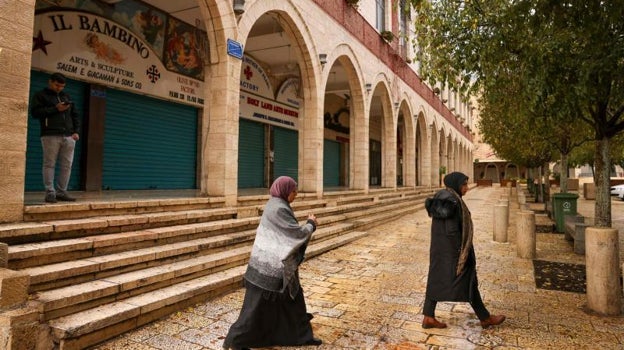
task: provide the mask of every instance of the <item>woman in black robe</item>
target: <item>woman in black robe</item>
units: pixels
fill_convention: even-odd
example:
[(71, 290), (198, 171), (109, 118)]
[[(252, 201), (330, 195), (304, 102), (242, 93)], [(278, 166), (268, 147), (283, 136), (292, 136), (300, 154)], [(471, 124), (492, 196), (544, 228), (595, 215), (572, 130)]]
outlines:
[(468, 178), (464, 173), (454, 172), (447, 175), (444, 179), (445, 189), (438, 191), (433, 198), (426, 200), (426, 207), (428, 214), (432, 217), (430, 255), (430, 261), (425, 300), (423, 308), (423, 317), (422, 328), (447, 328), (446, 324), (437, 320), (434, 315), (437, 301), (469, 302), (478, 317), (483, 328), (501, 324), (505, 319), (505, 315), (491, 315), (484, 305), (479, 292), (476, 270), (476, 258), (472, 242), (473, 236), (473, 227), (471, 215), (462, 198), (468, 190)]
[(257, 231), (246, 273), (244, 277), (246, 290), (242, 308), (238, 320), (231, 326), (223, 344), (223, 348), (239, 350), (251, 348), (281, 346), (320, 345), (322, 341), (313, 337), (311, 323), (312, 315), (307, 312), (302, 289), (299, 281), (298, 268), (302, 261), (309, 241), (317, 225), (316, 216), (310, 214), (306, 223), (300, 226), (290, 205), (297, 195), (297, 185), (293, 178), (282, 176), (275, 180), (270, 189), (271, 197), (265, 206)]

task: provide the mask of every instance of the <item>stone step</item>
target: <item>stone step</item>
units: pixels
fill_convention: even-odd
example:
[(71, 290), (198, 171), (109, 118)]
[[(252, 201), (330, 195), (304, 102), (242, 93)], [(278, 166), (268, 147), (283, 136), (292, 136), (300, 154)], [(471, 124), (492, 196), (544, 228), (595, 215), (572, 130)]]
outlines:
[[(118, 335), (152, 321), (165, 315), (194, 304), (206, 298), (211, 292), (215, 295), (240, 287), (246, 264), (229, 269), (147, 292), (64, 316), (52, 319), (48, 323), (57, 342), (60, 350), (82, 349)], [(342, 235), (310, 244), (306, 253), (307, 258), (313, 257), (365, 236), (367, 232), (350, 232)], [(57, 305), (62, 304), (62, 293), (57, 293), (55, 298)], [(52, 304), (52, 297), (47, 301)]]
[(372, 215), (362, 218), (357, 219), (354, 223), (355, 224), (355, 228), (376, 226), (400, 216), (405, 215), (424, 208), (424, 203), (415, 203), (408, 206), (397, 206), (394, 210), (380, 211)]
[(109, 216), (89, 216), (78, 219), (68, 219), (43, 221), (34, 225), (26, 223), (21, 226), (11, 225), (0, 225), (0, 242), (11, 244), (21, 244), (49, 240), (83, 237), (96, 234), (111, 233), (175, 225), (228, 219), (237, 217), (237, 212), (241, 208), (225, 208), (201, 209), (167, 212), (152, 212), (141, 214), (115, 215)]
[[(36, 293), (33, 297), (39, 305), (39, 310), (47, 320), (60, 317), (99, 305), (103, 302), (117, 300), (168, 285), (216, 272), (237, 265), (246, 264), (251, 250), (251, 245), (241, 247), (154, 267), (112, 276), (56, 289)], [(312, 257), (359, 238), (366, 234), (362, 232), (351, 232), (343, 233), (354, 225), (343, 224), (342, 227), (333, 227), (323, 230), (318, 230), (314, 234), (306, 255)]]
[(20, 270), (31, 275), (31, 291), (38, 291), (62, 287), (123, 273), (165, 264), (208, 254), (217, 250), (234, 247), (238, 244), (246, 243), (250, 244), (255, 235), (255, 230), (248, 230), (188, 241), (179, 242), (146, 248), (127, 251), (52, 264), (33, 267)]
[[(240, 219), (227, 219), (215, 221), (151, 228), (135, 231), (105, 234), (96, 234), (88, 237), (10, 245), (9, 250), (9, 268), (20, 269), (46, 264), (103, 255), (127, 250), (145, 248), (161, 244), (206, 237), (239, 229), (247, 229), (257, 225), (260, 217), (248, 217)], [(309, 212), (313, 212), (321, 219), (321, 224), (325, 225), (366, 214), (365, 210), (371, 210), (372, 206), (382, 211), (383, 206), (392, 204), (396, 207), (400, 201), (414, 200), (406, 197), (393, 198), (375, 202), (362, 202), (334, 207), (317, 207), (311, 211), (308, 207), (295, 213), (300, 220), (305, 220)], [(105, 221), (101, 218), (88, 218), (84, 221), (98, 220)], [(219, 216), (224, 210), (209, 213)], [(177, 213), (178, 216), (183, 215), (189, 216), (189, 213)], [(128, 217), (118, 219), (130, 222)], [(98, 227), (96, 223), (90, 223), (91, 227)], [(353, 212), (346, 217), (343, 213)], [(198, 215), (198, 211), (193, 211), (193, 215)], [(389, 207), (389, 211), (395, 207)], [(74, 226), (80, 225), (76, 222)]]
[(64, 203), (54, 204), (31, 205), (24, 208), (24, 221), (40, 221), (60, 219), (67, 219), (82, 218), (100, 216), (110, 216), (124, 214), (139, 214), (153, 212), (164, 212), (216, 208), (223, 207), (225, 202), (224, 197), (194, 197), (190, 198), (169, 198), (153, 199), (106, 201), (99, 201)]
[(45, 320), (56, 318), (85, 310), (112, 300), (116, 300), (146, 292), (168, 285), (179, 283), (186, 280), (217, 272), (233, 265), (237, 266), (246, 264), (251, 250), (251, 245), (203, 256), (197, 257), (164, 265), (116, 275), (96, 280), (36, 293), (34, 297)]
[[(81, 283), (125, 272), (129, 272), (204, 255), (217, 251), (243, 244), (251, 245), (255, 235), (255, 229), (251, 230), (240, 231), (208, 237), (119, 252), (113, 254), (101, 255), (21, 269), (20, 271), (27, 273), (31, 276), (31, 291), (39, 291), (63, 287), (77, 283)], [(319, 228), (313, 236), (313, 240), (320, 240), (330, 238), (354, 227), (347, 222)]]
[(83, 349), (130, 330), (141, 326), (165, 315), (197, 303), (211, 296), (220, 294), (241, 286), (242, 277), (246, 268), (242, 265), (223, 271), (148, 292), (122, 300), (109, 303), (73, 314), (50, 320), (49, 324), (52, 334), (58, 344), (58, 350), (64, 350)]
[(257, 226), (259, 220), (258, 216), (240, 219), (229, 219), (209, 222), (154, 228), (145, 230), (96, 235), (82, 238), (68, 239), (13, 245), (9, 246), (9, 268), (18, 269), (94, 256), (109, 254), (126, 250), (133, 250), (161, 244), (170, 243), (212, 236), (237, 230), (245, 230)]

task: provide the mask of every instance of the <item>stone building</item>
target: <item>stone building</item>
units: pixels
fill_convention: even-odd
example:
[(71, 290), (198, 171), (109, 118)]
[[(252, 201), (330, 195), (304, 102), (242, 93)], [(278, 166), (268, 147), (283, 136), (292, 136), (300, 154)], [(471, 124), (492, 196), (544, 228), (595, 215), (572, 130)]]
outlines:
[[(423, 206), (425, 198), (436, 190), (444, 173), (459, 170), (473, 177), (473, 107), (444, 86), (428, 86), (418, 77), (418, 63), (413, 61), (411, 22), (414, 14), (402, 0), (18, 0), (0, 2), (0, 196), (0, 342), (6, 349), (83, 349), (215, 294), (239, 288), (269, 185), (278, 175), (292, 175), (299, 183), (298, 211), (316, 210), (328, 218), (312, 238), (305, 255), (319, 254), (366, 235), (361, 228), (382, 223)], [(69, 189), (80, 201), (51, 205), (44, 203), (40, 125), (30, 114), (31, 96), (45, 87), (52, 72), (62, 72), (68, 79), (65, 90), (80, 113), (83, 127), (76, 148)], [(120, 201), (118, 195), (146, 197)], [(156, 197), (166, 191), (167, 199)]]
[(412, 35), (409, 29), (413, 13), (402, 0), (296, 0), (173, 1), (157, 0), (44, 0), (38, 1), (16, 0), (0, 4), (0, 59), (1, 137), (0, 222), (21, 222), (26, 193), (43, 191), (38, 124), (29, 114), (29, 100), (33, 93), (46, 86), (49, 73), (60, 72), (70, 78), (66, 88), (82, 115), (83, 129), (74, 160), (70, 191), (162, 190), (193, 189), (206, 196), (223, 196), (233, 205), (242, 188), (267, 188), (275, 177), (286, 174), (296, 178), (302, 192), (321, 194), (334, 188), (360, 190), (439, 185), (441, 170), (466, 172), (473, 179), (472, 107), (445, 87), (430, 87), (417, 76), (418, 63), (412, 61)]

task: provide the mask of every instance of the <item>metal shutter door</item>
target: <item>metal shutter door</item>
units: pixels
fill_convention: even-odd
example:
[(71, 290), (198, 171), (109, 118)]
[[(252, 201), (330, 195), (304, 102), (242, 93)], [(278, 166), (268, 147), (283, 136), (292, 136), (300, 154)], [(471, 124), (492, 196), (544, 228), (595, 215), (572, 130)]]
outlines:
[[(26, 161), (25, 188), (26, 191), (45, 191), (42, 176), (42, 162), (43, 156), (40, 135), (40, 125), (39, 120), (32, 117), (29, 110), (28, 123)], [(82, 123), (83, 135), (84, 133), (85, 93), (87, 88), (87, 84), (73, 80), (68, 79), (65, 90), (71, 97), (78, 109)], [(81, 153), (82, 143), (86, 141), (81, 138), (76, 144), (70, 179), (68, 186), (68, 190), (80, 190), (81, 178)], [(30, 90), (29, 102), (33, 95), (48, 86), (48, 81), (50, 74), (37, 71), (31, 71)]]
[(169, 189), (189, 189), (196, 188), (197, 139), (197, 112), (196, 108), (117, 90), (109, 89), (107, 93), (102, 186), (108, 190)]
[(340, 143), (332, 140), (325, 139), (324, 142), (323, 169), (323, 184), (325, 187), (338, 186), (340, 185)]
[(238, 188), (260, 188), (264, 187), (264, 176), (265, 162), (264, 158), (265, 146), (265, 133), (263, 124), (250, 121), (243, 119), (239, 119), (239, 126), (238, 183)]
[(289, 176), (297, 182), (298, 174), (298, 132), (293, 130), (276, 127), (273, 127), (274, 133), (274, 178), (281, 176)]

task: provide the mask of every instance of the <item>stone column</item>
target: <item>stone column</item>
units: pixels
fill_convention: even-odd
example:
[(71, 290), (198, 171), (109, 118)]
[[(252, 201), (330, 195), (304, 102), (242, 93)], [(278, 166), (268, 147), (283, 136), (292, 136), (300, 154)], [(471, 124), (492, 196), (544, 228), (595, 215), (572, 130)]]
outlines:
[(530, 259), (534, 259), (536, 256), (536, 240), (535, 219), (535, 215), (533, 211), (519, 211), (518, 214), (516, 242), (517, 240), (517, 256), (521, 258)]
[(30, 65), (33, 42), (34, 1), (2, 1), (0, 16), (0, 45), (0, 76), (2, 80), (0, 87), (0, 167), (2, 171), (0, 175), (0, 195), (2, 199), (0, 206), (0, 222), (9, 222), (22, 221), (23, 217), (27, 135), (30, 77)]
[(586, 264), (587, 286), (587, 304), (589, 309), (603, 315), (618, 315), (621, 313), (622, 300), (621, 296), (622, 290), (619, 278), (620, 274), (619, 267), (619, 251), (618, 230), (610, 228), (586, 227)]

